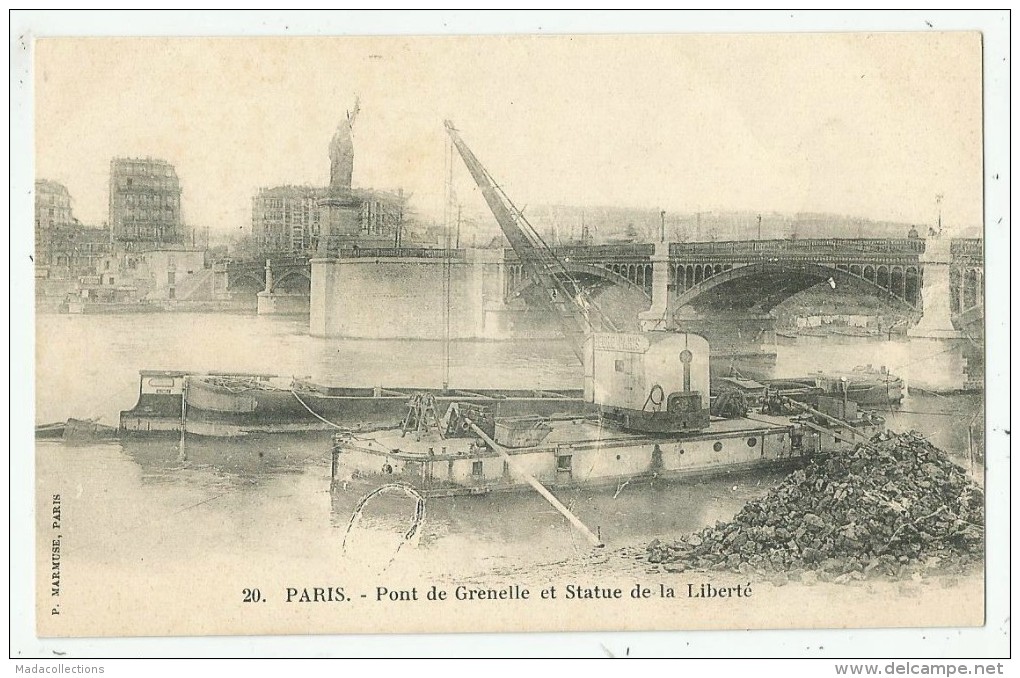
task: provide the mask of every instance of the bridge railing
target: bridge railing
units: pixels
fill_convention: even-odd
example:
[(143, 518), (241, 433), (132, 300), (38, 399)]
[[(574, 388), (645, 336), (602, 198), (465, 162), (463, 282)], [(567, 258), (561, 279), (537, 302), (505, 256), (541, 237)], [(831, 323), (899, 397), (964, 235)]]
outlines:
[[(346, 248), (331, 252), (331, 257), (338, 258), (409, 258), (442, 259), (448, 256), (453, 259), (465, 259), (465, 249), (452, 249), (448, 251), (444, 249), (423, 247), (411, 248), (399, 248), (385, 247), (383, 248)], [(307, 267), (312, 257), (305, 255), (290, 255), (276, 256), (268, 255), (263, 258), (243, 260), (231, 259), (220, 261), (215, 264), (221, 268), (230, 269), (244, 269), (263, 268), (268, 259), (272, 268), (277, 269), (300, 267)]]
[(885, 239), (860, 239), (827, 238), (823, 239), (796, 239), (733, 241), (693, 242), (670, 243), (670, 252), (672, 256), (699, 254), (743, 254), (795, 252), (799, 253), (810, 252), (827, 253), (832, 252), (918, 254), (924, 251), (924, 241), (917, 238)]
[(308, 264), (309, 260), (309, 256), (288, 254), (277, 256), (270, 254), (254, 259), (225, 259), (214, 263), (213, 265), (228, 269), (235, 269), (239, 268), (250, 269), (260, 267), (264, 267), (267, 260), (271, 262), (272, 267), (278, 267), (282, 268), (287, 267), (304, 266)]
[[(587, 245), (561, 245), (552, 247), (553, 252), (561, 259), (589, 260), (598, 261), (614, 259), (635, 258), (647, 258), (654, 254), (654, 244), (638, 243), (621, 243), (617, 244)], [(513, 261), (519, 259), (512, 248), (504, 248), (504, 261)]]
[(383, 248), (346, 248), (338, 251), (338, 258), (408, 258), (443, 259), (448, 257), (452, 259), (465, 259), (465, 249), (447, 249), (422, 247), (412, 248), (402, 248), (385, 247)]
[(950, 244), (951, 254), (954, 258), (962, 258), (983, 259), (984, 252), (983, 247), (983, 240), (979, 238), (972, 238), (964, 239), (953, 239)]

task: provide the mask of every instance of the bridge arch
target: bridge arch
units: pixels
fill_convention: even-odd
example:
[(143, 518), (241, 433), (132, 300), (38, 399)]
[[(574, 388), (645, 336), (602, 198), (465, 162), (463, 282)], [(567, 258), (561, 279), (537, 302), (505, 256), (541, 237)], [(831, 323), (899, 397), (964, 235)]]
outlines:
[[(627, 277), (625, 268), (615, 264), (610, 268), (595, 265), (576, 262), (570, 262), (565, 264), (566, 271), (573, 277), (595, 279), (608, 284), (639, 292), (650, 304), (651, 300), (650, 293), (646, 287), (636, 283)], [(522, 276), (508, 292), (507, 299), (514, 299), (533, 286), (533, 281), (527, 276)]]
[[(837, 284), (862, 286), (885, 298), (890, 298), (910, 310), (918, 310), (917, 305), (901, 295), (899, 290), (892, 290), (864, 277), (832, 266), (803, 262), (780, 263), (772, 262), (758, 262), (725, 270), (698, 281), (698, 267), (695, 271), (695, 285), (681, 292), (671, 304), (669, 315), (675, 315), (682, 308), (711, 295), (713, 301), (731, 300), (740, 302), (741, 308), (755, 308), (763, 312), (767, 312), (786, 299), (830, 278)], [(866, 273), (867, 266), (861, 273)]]
[(228, 271), (228, 290), (233, 291), (243, 291), (247, 290), (258, 291), (262, 291), (265, 286), (265, 280), (255, 273), (246, 271)]
[(293, 268), (274, 276), (271, 292), (287, 290), (294, 287), (296, 282), (298, 283), (298, 289), (302, 291), (306, 291), (310, 289), (311, 281), (310, 271), (303, 268)]

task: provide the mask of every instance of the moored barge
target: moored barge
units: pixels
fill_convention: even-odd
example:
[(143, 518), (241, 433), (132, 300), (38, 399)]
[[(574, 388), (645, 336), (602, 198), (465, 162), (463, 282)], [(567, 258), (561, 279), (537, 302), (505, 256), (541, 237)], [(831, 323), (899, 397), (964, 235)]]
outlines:
[(501, 416), (552, 415), (582, 415), (593, 410), (583, 399), (582, 389), (430, 389), (403, 387), (360, 387), (336, 386), (305, 379), (292, 379), (263, 374), (217, 373), (195, 373), (183, 371), (145, 370), (141, 372), (137, 405), (120, 414), (120, 430), (127, 434), (181, 433), (182, 427), (187, 433), (215, 437), (231, 437), (257, 433), (296, 433), (332, 430), (341, 426), (364, 430), (398, 425), (407, 412), (407, 403), (415, 393), (428, 393), (434, 397), (438, 407), (443, 408), (454, 402), (490, 406)]

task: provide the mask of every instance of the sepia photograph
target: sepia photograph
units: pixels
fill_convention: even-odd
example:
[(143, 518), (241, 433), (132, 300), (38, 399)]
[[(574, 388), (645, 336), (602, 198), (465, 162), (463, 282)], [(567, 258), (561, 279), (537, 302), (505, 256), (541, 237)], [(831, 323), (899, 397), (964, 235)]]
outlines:
[(34, 395), (11, 420), (35, 431), (25, 492), (32, 541), (11, 547), (31, 555), (33, 634), (43, 639), (269, 635), (973, 628), (988, 624), (989, 471), (1005, 476), (1006, 437), (987, 428), (986, 379), (1009, 364), (986, 365), (986, 254), (992, 246), (986, 203), (984, 39), (981, 31), (926, 28), (915, 30), (328, 35), (33, 35), (23, 43), (30, 69), (29, 213), (11, 229), (23, 232), (32, 280), (11, 279), (34, 319), (27, 362)]

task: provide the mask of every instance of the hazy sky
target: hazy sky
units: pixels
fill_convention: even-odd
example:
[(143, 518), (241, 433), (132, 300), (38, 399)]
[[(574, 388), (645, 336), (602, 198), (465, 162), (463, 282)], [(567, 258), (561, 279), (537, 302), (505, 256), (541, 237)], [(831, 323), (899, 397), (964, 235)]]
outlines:
[[(78, 219), (95, 224), (107, 219), (109, 161), (112, 156), (156, 156), (175, 163), (183, 188), (183, 211), (188, 224), (225, 231), (250, 226), (251, 195), (261, 186), (329, 182), (328, 144), (340, 117), (360, 93), (362, 110), (355, 126), (355, 186), (409, 190), (417, 212), (442, 213), (447, 141), (442, 120), (452, 118), (476, 154), (519, 205), (547, 203), (633, 206), (682, 212), (701, 210), (820, 211), (919, 223), (933, 222), (936, 194), (944, 194), (943, 213), (947, 224), (981, 225), (981, 47), (978, 33), (795, 35), (368, 38), (267, 38), (41, 39), (36, 45), (36, 174), (68, 185)], [(454, 183), (467, 210), (484, 206), (458, 158)]]

